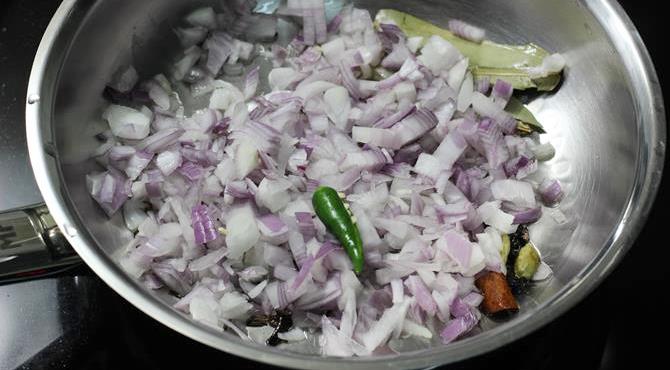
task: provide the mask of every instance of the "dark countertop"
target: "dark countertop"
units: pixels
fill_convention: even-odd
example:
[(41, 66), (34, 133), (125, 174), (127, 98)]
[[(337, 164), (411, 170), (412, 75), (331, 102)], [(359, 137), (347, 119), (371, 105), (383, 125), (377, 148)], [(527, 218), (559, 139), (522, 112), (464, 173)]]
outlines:
[[(222, 353), (188, 339), (147, 317), (113, 292), (86, 268), (82, 268), (63, 276), (18, 284), (0, 286), (0, 318), (0, 348), (0, 355), (11, 354), (25, 363), (19, 368), (28, 369), (70, 368), (75, 369), (110, 369), (129, 368), (160, 369), (176, 367), (192, 368), (208, 366), (261, 369), (269, 367)], [(665, 310), (669, 302), (665, 289), (670, 282), (668, 275), (668, 244), (664, 237), (667, 218), (664, 213), (670, 194), (666, 172), (656, 204), (636, 244), (610, 277), (586, 299), (554, 322), (517, 342), (480, 357), (452, 365), (449, 369), (489, 369), (499, 367), (521, 369), (619, 369), (656, 367), (665, 360), (664, 339), (668, 325)], [(0, 120), (12, 120), (17, 130), (0, 132), (0, 153), (10, 145), (22, 145), (23, 102), (30, 65), (42, 32), (59, 1), (53, 0), (1, 0), (0, 5)], [(638, 28), (652, 56), (668, 102), (669, 76), (663, 13), (649, 10), (657, 3), (650, 0), (621, 0), (622, 4)], [(25, 157), (14, 160), (26, 166), (16, 166), (19, 176), (31, 176)], [(21, 295), (27, 291), (44, 293), (40, 299), (28, 300)], [(10, 364), (8, 358), (0, 358), (0, 369), (14, 369), (19, 363)], [(22, 191), (38, 200), (37, 189), (32, 185)], [(0, 173), (6, 173), (7, 159), (0, 157)], [(0, 190), (6, 191), (11, 182), (0, 181)], [(55, 327), (42, 326), (55, 320)], [(12, 316), (13, 327), (7, 324)]]
[(0, 177), (0, 193), (13, 195), (9, 197), (0, 195), (0, 213), (21, 206), (41, 203), (42, 199), (34, 179), (28, 159), (24, 125), (22, 124), (25, 106), (25, 98), (29, 73), (35, 53), (43, 31), (60, 1), (39, 0), (21, 1), (4, 0), (0, 2), (0, 77), (0, 125), (3, 129), (0, 133), (0, 174), (12, 174)]

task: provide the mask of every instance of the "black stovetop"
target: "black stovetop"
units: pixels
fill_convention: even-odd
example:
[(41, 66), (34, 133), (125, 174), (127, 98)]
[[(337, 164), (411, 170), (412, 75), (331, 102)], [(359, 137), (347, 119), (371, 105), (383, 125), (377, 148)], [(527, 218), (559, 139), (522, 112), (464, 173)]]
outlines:
[[(222, 367), (263, 369), (271, 367), (222, 353), (191, 340), (165, 327), (136, 309), (109, 288), (85, 266), (60, 276), (0, 286), (0, 369), (107, 369), (140, 368), (148, 370), (174, 368)], [(611, 276), (587, 298), (560, 318), (525, 338), (480, 357), (444, 367), (450, 369), (610, 369), (662, 367), (667, 333), (668, 279), (668, 248), (665, 211), (670, 194), (666, 175), (650, 218), (636, 244)], [(23, 126), (23, 103), (30, 66), (43, 31), (60, 0), (0, 0), (0, 128), (10, 124)], [(662, 12), (649, 10), (657, 3), (650, 0), (621, 0), (622, 4), (635, 23), (651, 53), (663, 85), (670, 83), (665, 67), (670, 65), (664, 52), (665, 38)], [(17, 137), (15, 145), (23, 145), (21, 137)]]

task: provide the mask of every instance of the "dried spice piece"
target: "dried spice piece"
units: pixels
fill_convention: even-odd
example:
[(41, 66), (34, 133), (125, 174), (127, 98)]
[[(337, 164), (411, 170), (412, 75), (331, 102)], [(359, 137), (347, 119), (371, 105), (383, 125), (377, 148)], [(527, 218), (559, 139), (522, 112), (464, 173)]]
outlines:
[(275, 346), (283, 342), (278, 336), (279, 333), (287, 332), (293, 325), (292, 316), (291, 312), (283, 310), (276, 310), (272, 315), (264, 315), (260, 314), (251, 316), (247, 321), (245, 325), (253, 327), (270, 326), (274, 328), (273, 334), (267, 339), (266, 344), (271, 346)]
[(492, 271), (489, 271), (476, 279), (475, 284), (483, 295), (483, 300), (480, 307), (485, 314), (490, 315), (510, 314), (518, 311), (519, 307), (510, 287), (504, 274)]

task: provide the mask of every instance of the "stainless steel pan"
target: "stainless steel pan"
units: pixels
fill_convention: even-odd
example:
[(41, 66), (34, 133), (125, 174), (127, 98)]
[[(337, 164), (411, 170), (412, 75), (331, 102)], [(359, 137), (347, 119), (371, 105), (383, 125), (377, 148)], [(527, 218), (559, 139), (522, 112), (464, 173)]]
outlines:
[(660, 180), (665, 148), (665, 115), (657, 76), (639, 35), (619, 5), (614, 0), (455, 0), (451, 1), (379, 0), (356, 1), (357, 5), (372, 10), (391, 6), (443, 25), (452, 16), (486, 27), (493, 40), (508, 42), (534, 42), (550, 50), (563, 53), (569, 63), (559, 92), (537, 98), (530, 106), (544, 124), (558, 153), (545, 170), (565, 184), (567, 196), (560, 206), (568, 221), (561, 223), (550, 216), (534, 228), (532, 238), (556, 273), (549, 282), (539, 285), (522, 302), (522, 312), (506, 323), (483, 322), (483, 333), (449, 345), (399, 355), (348, 359), (311, 357), (245, 343), (234, 336), (200, 325), (171, 308), (162, 296), (146, 290), (119, 268), (114, 257), (131, 236), (118, 217), (108, 220), (87, 195), (84, 176), (96, 166), (88, 157), (96, 144), (93, 135), (100, 131), (101, 92), (117, 68), (132, 61), (144, 75), (160, 71), (171, 59), (176, 41), (168, 28), (193, 6), (218, 1), (172, 0), (64, 0), (47, 30), (35, 59), (27, 96), (27, 132), (31, 161), (42, 194), (60, 229), (85, 262), (107, 283), (130, 302), (164, 324), (202, 343), (246, 358), (288, 367), (331, 369), (417, 368), (448, 363), (486, 352), (528, 334), (563, 313), (596, 287), (623, 257), (641, 229), (654, 198)]

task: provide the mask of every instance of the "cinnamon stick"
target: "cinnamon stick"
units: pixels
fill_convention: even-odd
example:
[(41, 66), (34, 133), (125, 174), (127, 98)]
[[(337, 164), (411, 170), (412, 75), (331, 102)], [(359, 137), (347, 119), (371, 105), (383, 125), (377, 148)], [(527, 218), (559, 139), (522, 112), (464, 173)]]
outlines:
[(485, 314), (493, 315), (505, 312), (516, 312), (519, 308), (518, 304), (509, 286), (506, 278), (504, 274), (497, 272), (489, 271), (475, 280), (475, 284), (480, 290), (484, 297), (480, 307)]

